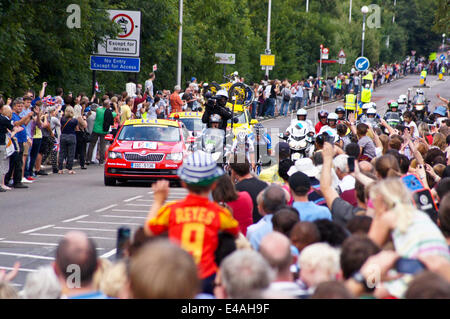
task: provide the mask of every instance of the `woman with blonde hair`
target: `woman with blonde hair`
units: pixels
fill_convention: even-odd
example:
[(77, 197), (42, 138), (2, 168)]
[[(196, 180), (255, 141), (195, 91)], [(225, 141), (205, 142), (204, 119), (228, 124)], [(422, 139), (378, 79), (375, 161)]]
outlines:
[(63, 174), (63, 164), (66, 159), (66, 167), (68, 170), (69, 174), (76, 174), (72, 169), (75, 155), (76, 143), (76, 132), (75, 130), (78, 125), (82, 129), (87, 128), (87, 123), (81, 115), (78, 119), (74, 119), (74, 110), (72, 106), (67, 106), (65, 110), (64, 115), (61, 119), (61, 126), (60, 147), (58, 163), (58, 174)]
[(443, 134), (439, 133), (436, 133), (433, 135), (433, 139), (431, 148), (439, 148), (441, 151), (445, 152), (445, 151), (447, 147), (446, 138)]
[(408, 258), (415, 258), (426, 255), (440, 255), (450, 260), (450, 253), (444, 237), (439, 229), (433, 221), (424, 213), (418, 210), (414, 205), (412, 199), (412, 194), (399, 178), (387, 178), (372, 186), (369, 193), (369, 206), (373, 207), (375, 214), (369, 233), (369, 237), (378, 245), (382, 247), (391, 237), (396, 251), (400, 256)]

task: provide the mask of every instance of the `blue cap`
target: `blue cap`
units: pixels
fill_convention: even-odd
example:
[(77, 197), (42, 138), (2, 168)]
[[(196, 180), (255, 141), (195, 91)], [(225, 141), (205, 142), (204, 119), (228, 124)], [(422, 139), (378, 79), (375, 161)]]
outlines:
[(197, 79), (194, 77), (193, 77), (191, 78), (191, 82), (193, 82)]
[(434, 111), (433, 113), (436, 114), (438, 114), (444, 117), (446, 116), (447, 108), (443, 106), (437, 106)]

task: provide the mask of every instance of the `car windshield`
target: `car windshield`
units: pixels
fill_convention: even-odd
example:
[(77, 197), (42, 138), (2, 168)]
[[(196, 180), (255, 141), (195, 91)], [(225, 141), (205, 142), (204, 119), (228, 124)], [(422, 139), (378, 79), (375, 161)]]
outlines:
[[(244, 124), (248, 123), (246, 121), (245, 113), (243, 112), (235, 112), (234, 115), (234, 117), (238, 119), (238, 122), (234, 124)], [(231, 124), (231, 120), (232, 119), (228, 120), (228, 123)]]
[(120, 132), (118, 140), (123, 141), (149, 141), (172, 142), (176, 142), (180, 141), (180, 137), (179, 128), (170, 126), (166, 127), (160, 126), (124, 126)]
[(180, 121), (183, 122), (186, 127), (188, 131), (200, 131), (207, 126), (201, 122), (203, 121), (199, 118), (181, 118)]

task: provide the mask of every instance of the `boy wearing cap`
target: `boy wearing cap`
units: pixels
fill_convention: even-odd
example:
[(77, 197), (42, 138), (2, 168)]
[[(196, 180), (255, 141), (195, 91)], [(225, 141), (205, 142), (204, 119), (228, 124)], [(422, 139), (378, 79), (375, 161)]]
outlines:
[(308, 193), (311, 188), (311, 184), (310, 179), (307, 175), (301, 172), (296, 172), (289, 177), (289, 186), (291, 190), (294, 197), (294, 202), (292, 206), (299, 212), (300, 216), (300, 220), (303, 222), (312, 222), (319, 219), (325, 219), (332, 220), (331, 212), (327, 207), (316, 205), (315, 203), (308, 201)]
[(145, 230), (148, 235), (158, 235), (168, 230), (169, 239), (180, 244), (182, 248), (191, 253), (198, 267), (200, 277), (203, 281), (203, 292), (212, 293), (212, 287), (217, 269), (214, 253), (218, 245), (218, 231), (225, 231), (237, 236), (239, 232), (239, 224), (228, 210), (209, 200), (210, 191), (215, 188), (217, 179), (225, 173), (208, 154), (202, 151), (197, 151), (188, 156), (178, 171), (183, 187), (187, 189), (189, 193), (184, 199), (163, 205), (169, 194), (169, 182), (162, 180), (152, 185), (154, 196), (154, 203), (147, 219)]

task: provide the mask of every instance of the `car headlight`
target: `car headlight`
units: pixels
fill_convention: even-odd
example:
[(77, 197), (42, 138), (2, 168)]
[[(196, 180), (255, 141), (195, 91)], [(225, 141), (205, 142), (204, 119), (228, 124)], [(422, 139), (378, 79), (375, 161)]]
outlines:
[(108, 155), (109, 158), (113, 159), (117, 159), (121, 158), (119, 159), (123, 158), (122, 155), (122, 153), (118, 152), (110, 151)]
[(167, 153), (166, 159), (168, 160), (177, 161), (181, 161), (183, 158), (183, 153), (169, 153), (168, 155)]

